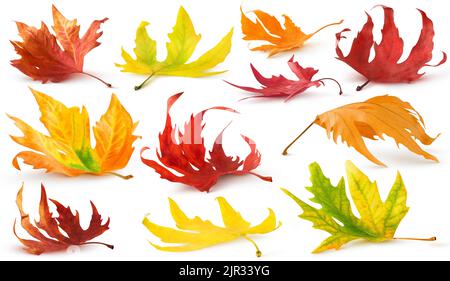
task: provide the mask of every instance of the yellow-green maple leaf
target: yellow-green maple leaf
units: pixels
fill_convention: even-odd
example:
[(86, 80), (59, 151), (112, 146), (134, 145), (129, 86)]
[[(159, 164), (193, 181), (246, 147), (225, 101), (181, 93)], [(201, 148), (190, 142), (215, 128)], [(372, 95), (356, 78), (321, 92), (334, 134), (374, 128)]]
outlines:
[(156, 41), (150, 38), (145, 28), (150, 24), (144, 21), (140, 24), (136, 32), (136, 46), (134, 50), (136, 58), (134, 58), (122, 48), (122, 57), (126, 63), (116, 65), (126, 72), (148, 75), (148, 78), (140, 85), (135, 87), (136, 90), (140, 89), (152, 76), (157, 75), (175, 76), (198, 77), (216, 75), (225, 71), (208, 71), (225, 60), (230, 51), (233, 29), (226, 35), (222, 39), (217, 45), (192, 62), (187, 63), (201, 38), (201, 34), (196, 34), (193, 24), (188, 14), (183, 7), (180, 7), (175, 25), (172, 32), (168, 36), (170, 40), (166, 45), (167, 53), (167, 58), (163, 61), (157, 61), (157, 46)]
[[(374, 242), (379, 242), (394, 239), (395, 231), (410, 207), (406, 207), (407, 192), (399, 172), (386, 200), (381, 200), (376, 182), (373, 182), (350, 161), (346, 161), (346, 168), (349, 188), (352, 199), (361, 218), (354, 216), (351, 205), (346, 193), (344, 180), (342, 177), (336, 187), (332, 185), (329, 178), (325, 177), (318, 163), (313, 163), (309, 166), (311, 177), (312, 186), (305, 188), (315, 196), (310, 201), (320, 205), (320, 209), (311, 206), (298, 198), (286, 189), (281, 189), (302, 208), (303, 212), (299, 217), (312, 222), (314, 228), (324, 230), (332, 235), (325, 240), (312, 252), (316, 253), (331, 249), (338, 249), (345, 244), (356, 239), (364, 239)], [(414, 239), (417, 240), (435, 240), (435, 236), (429, 239)]]
[(155, 248), (165, 251), (178, 252), (197, 250), (218, 244), (235, 240), (241, 237), (252, 243), (256, 248), (258, 257), (262, 255), (256, 243), (247, 235), (256, 234), (266, 234), (278, 228), (275, 214), (269, 207), (269, 214), (264, 221), (257, 225), (252, 227), (250, 223), (243, 219), (239, 212), (235, 211), (229, 203), (222, 197), (217, 198), (224, 224), (224, 227), (214, 225), (208, 220), (203, 220), (197, 216), (193, 218), (188, 218), (175, 201), (169, 198), (170, 208), (171, 214), (177, 226), (180, 230), (158, 225), (152, 222), (146, 216), (142, 222), (148, 230), (161, 239), (162, 242), (177, 245), (165, 246), (161, 246), (151, 243)]

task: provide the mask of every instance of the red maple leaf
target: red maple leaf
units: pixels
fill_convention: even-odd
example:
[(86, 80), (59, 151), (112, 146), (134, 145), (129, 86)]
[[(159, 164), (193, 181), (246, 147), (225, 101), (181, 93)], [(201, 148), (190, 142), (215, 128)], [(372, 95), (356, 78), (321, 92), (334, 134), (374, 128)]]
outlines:
[(241, 86), (225, 81), (227, 83), (242, 90), (258, 94), (260, 95), (245, 98), (243, 99), (256, 98), (272, 98), (285, 97), (285, 102), (302, 93), (311, 87), (318, 87), (324, 84), (323, 80), (331, 80), (337, 83), (340, 89), (340, 94), (342, 94), (342, 90), (340, 85), (334, 78), (324, 78), (316, 80), (312, 80), (314, 76), (319, 72), (315, 69), (310, 67), (303, 68), (297, 61), (294, 61), (294, 56), (292, 56), (287, 63), (291, 71), (292, 71), (299, 80), (293, 80), (285, 78), (283, 75), (275, 76), (268, 78), (264, 77), (252, 64), (250, 64), (253, 74), (257, 81), (261, 84), (261, 88), (256, 88), (244, 86)]
[(23, 42), (17, 41), (11, 41), (17, 53), (22, 58), (12, 60), (11, 64), (25, 74), (35, 80), (39, 80), (45, 83), (49, 81), (58, 82), (65, 80), (72, 74), (78, 73), (87, 75), (100, 81), (111, 88), (111, 84), (107, 83), (101, 79), (93, 75), (83, 71), (84, 58), (88, 52), (101, 44), (97, 40), (103, 33), (98, 31), (101, 24), (105, 22), (107, 18), (100, 20), (94, 20), (84, 35), (80, 39), (79, 32), (81, 27), (77, 24), (77, 20), (69, 20), (62, 15), (54, 6), (52, 6), (53, 20), (54, 22), (53, 29), (56, 35), (51, 34), (46, 24), (42, 21), (40, 29), (24, 24), (26, 23), (16, 22), (19, 34), (22, 38)]
[[(159, 136), (160, 148), (160, 152), (157, 152), (157, 157), (161, 164), (154, 160), (146, 159), (142, 156), (143, 152), (150, 148), (144, 147), (141, 151), (141, 158), (143, 163), (154, 169), (164, 179), (174, 182), (179, 182), (193, 187), (201, 191), (209, 191), (213, 185), (217, 182), (218, 178), (225, 175), (239, 175), (252, 174), (266, 181), (272, 181), (272, 177), (264, 177), (251, 171), (260, 165), (261, 156), (253, 141), (247, 137), (243, 136), (244, 141), (250, 146), (250, 152), (243, 161), (239, 157), (227, 156), (224, 151), (222, 145), (222, 138), (224, 130), (218, 135), (210, 152), (207, 158), (202, 133), (204, 128), (203, 117), (206, 112), (213, 109), (237, 112), (227, 107), (215, 107), (204, 110), (196, 114), (192, 114), (189, 120), (184, 126), (184, 133), (172, 127), (171, 117), (169, 112), (173, 104), (178, 100), (182, 93), (179, 93), (169, 98), (167, 104), (167, 114), (165, 127), (163, 131)], [(175, 174), (171, 171), (175, 171), (178, 175)]]
[(99, 242), (86, 242), (100, 235), (104, 232), (109, 229), (109, 219), (102, 225), (102, 219), (93, 203), (91, 201), (92, 215), (90, 223), (86, 231), (81, 227), (78, 210), (74, 215), (69, 207), (65, 207), (56, 200), (49, 199), (55, 205), (58, 213), (58, 217), (54, 217), (49, 208), (45, 187), (41, 184), (41, 197), (39, 207), (39, 213), (40, 219), (33, 225), (28, 214), (24, 212), (22, 204), (22, 197), (23, 187), (18, 191), (16, 202), (21, 215), (21, 224), (24, 230), (26, 230), (30, 236), (37, 240), (33, 240), (20, 238), (16, 233), (15, 224), (13, 229), (16, 236), (28, 252), (39, 255), (44, 252), (51, 252), (64, 250), (73, 245), (100, 244), (113, 249), (112, 245)]
[[(412, 82), (422, 77), (425, 73), (418, 73), (420, 69), (426, 66), (436, 67), (444, 63), (448, 57), (443, 51), (443, 58), (438, 64), (434, 65), (427, 64), (432, 58), (434, 30), (433, 23), (422, 10), (418, 9), (421, 14), (423, 27), (418, 40), (406, 60), (400, 63), (398, 62), (403, 53), (404, 44), (394, 21), (394, 13), (393, 9), (389, 7), (381, 6), (384, 10), (384, 25), (382, 31), (382, 39), (379, 44), (375, 43), (372, 32), (374, 25), (371, 16), (366, 13), (368, 18), (366, 23), (353, 41), (349, 54), (345, 57), (338, 44), (342, 38), (347, 38), (342, 34), (351, 30), (347, 28), (336, 34), (337, 43), (336, 48), (337, 58), (350, 66), (362, 75), (368, 79), (363, 85), (357, 87), (358, 92), (371, 81), (392, 83), (401, 82)], [(372, 61), (368, 61), (373, 46), (375, 55)]]

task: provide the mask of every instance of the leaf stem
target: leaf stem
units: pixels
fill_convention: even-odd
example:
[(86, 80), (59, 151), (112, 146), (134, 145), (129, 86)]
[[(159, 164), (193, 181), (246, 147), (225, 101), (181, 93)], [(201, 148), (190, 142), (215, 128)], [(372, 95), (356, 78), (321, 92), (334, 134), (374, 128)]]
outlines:
[(437, 239), (434, 235), (433, 237), (427, 238), (409, 238), (399, 237), (395, 237), (392, 239), (399, 240), (406, 240), (423, 241), (436, 241)]
[(137, 91), (141, 89), (154, 75), (154, 73), (153, 73), (147, 77), (140, 85), (134, 87), (135, 91)]
[(265, 181), (272, 182), (272, 177), (270, 176), (263, 176), (253, 172), (249, 172), (249, 174), (253, 175)]
[(288, 150), (302, 135), (315, 123), (316, 119), (312, 122), (312, 123), (307, 126), (295, 139), (283, 150), (282, 154), (284, 155), (288, 155)]
[(257, 257), (261, 257), (262, 256), (262, 252), (260, 250), (258, 246), (254, 240), (244, 235), (243, 238), (244, 238), (248, 241), (252, 243), (256, 249), (256, 255)]
[(109, 88), (110, 88), (113, 86), (109, 83), (108, 83), (102, 79), (92, 74), (84, 72), (81, 72), (81, 74), (83, 74), (93, 78), (101, 82), (107, 86)]
[(103, 245), (111, 249), (114, 249), (114, 245), (108, 244), (101, 242), (85, 242), (79, 245), (91, 245), (89, 244)]
[(118, 173), (114, 172), (109, 172), (109, 174), (116, 176), (125, 180), (127, 180), (133, 178), (133, 175), (122, 175)]
[(332, 23), (324, 26), (320, 28), (314, 32), (310, 34), (310, 37), (314, 35), (324, 29), (330, 26), (337, 25), (341, 24), (343, 21), (344, 20), (340, 20), (339, 22)]
[(365, 86), (371, 82), (372, 81), (368, 80), (366, 82), (361, 85), (357, 86), (356, 91), (361, 91)]
[(337, 80), (333, 78), (328, 78), (329, 77), (325, 78), (322, 78), (317, 81), (329, 80), (333, 81), (338, 85), (340, 92), (339, 90), (339, 95), (342, 95), (343, 93), (343, 92), (342, 88), (340, 84)]

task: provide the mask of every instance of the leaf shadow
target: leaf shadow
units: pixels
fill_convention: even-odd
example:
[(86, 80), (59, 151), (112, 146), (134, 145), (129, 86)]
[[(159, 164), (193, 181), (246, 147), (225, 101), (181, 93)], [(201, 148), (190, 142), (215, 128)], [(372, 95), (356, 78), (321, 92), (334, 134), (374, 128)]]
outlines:
[[(426, 159), (421, 156), (411, 152), (405, 148), (399, 149), (385, 149), (377, 150), (376, 154), (383, 156), (378, 158), (389, 167), (390, 166), (413, 167), (418, 166), (435, 165), (439, 163), (432, 160)], [(436, 151), (432, 151), (428, 150), (426, 151), (434, 155), (441, 155), (443, 154)]]
[[(44, 183), (47, 181), (61, 182), (64, 183), (69, 180), (78, 181), (82, 184), (85, 184), (82, 182), (89, 182), (95, 185), (95, 183), (108, 180), (108, 179), (115, 178), (120, 181), (123, 181), (124, 179), (119, 178), (111, 174), (100, 175), (84, 174), (78, 176), (72, 177), (57, 173), (46, 173), (42, 171), (25, 171), (21, 173), (21, 178), (23, 182), (40, 182)], [(133, 179), (131, 177), (128, 181)]]

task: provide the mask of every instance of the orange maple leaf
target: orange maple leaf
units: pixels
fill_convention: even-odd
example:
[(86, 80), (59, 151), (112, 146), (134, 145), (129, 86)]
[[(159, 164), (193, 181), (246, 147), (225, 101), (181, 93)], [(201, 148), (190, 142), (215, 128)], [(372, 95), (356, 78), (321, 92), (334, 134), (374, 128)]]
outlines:
[(243, 39), (248, 40), (265, 41), (270, 44), (264, 44), (251, 49), (253, 51), (262, 51), (269, 52), (269, 57), (270, 57), (276, 54), (294, 49), (301, 48), (308, 39), (323, 29), (330, 26), (341, 24), (343, 20), (323, 26), (314, 32), (309, 34), (304, 33), (301, 28), (295, 25), (289, 16), (283, 14), (284, 20), (284, 28), (276, 18), (260, 10), (252, 11), (256, 16), (256, 21), (254, 22), (247, 17), (241, 9), (241, 19), (242, 31), (244, 35)]
[(53, 19), (54, 23), (53, 28), (55, 35), (51, 34), (46, 24), (42, 21), (40, 29), (25, 24), (21, 22), (16, 22), (20, 37), (22, 37), (23, 42), (17, 41), (11, 41), (17, 53), (22, 58), (12, 60), (11, 64), (25, 74), (34, 80), (38, 80), (44, 83), (49, 81), (54, 82), (59, 82), (65, 80), (72, 74), (78, 73), (90, 76), (100, 81), (111, 88), (111, 84), (107, 83), (98, 77), (83, 71), (84, 58), (88, 52), (101, 44), (96, 40), (101, 36), (103, 32), (98, 32), (100, 25), (108, 19), (94, 20), (84, 35), (80, 38), (79, 33), (80, 27), (77, 23), (77, 19), (69, 20), (60, 13), (55, 6), (52, 6)]
[(85, 107), (69, 107), (43, 93), (31, 89), (42, 114), (40, 120), (47, 130), (49, 135), (41, 133), (20, 119), (10, 116), (17, 126), (22, 132), (24, 136), (11, 136), (15, 142), (30, 149), (18, 153), (14, 158), (12, 163), (15, 168), (20, 170), (18, 158), (22, 159), (25, 163), (31, 165), (36, 169), (44, 169), (48, 172), (60, 173), (69, 176), (76, 176), (84, 174), (102, 175), (106, 173), (111, 174), (127, 179), (133, 176), (123, 176), (113, 171), (125, 168), (134, 150), (133, 143), (139, 136), (132, 135), (138, 123), (131, 120), (133, 119), (113, 93), (108, 109), (96, 123), (93, 129), (96, 145), (92, 148), (91, 141), (90, 122), (88, 113)]

